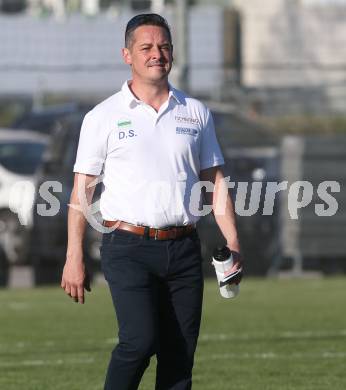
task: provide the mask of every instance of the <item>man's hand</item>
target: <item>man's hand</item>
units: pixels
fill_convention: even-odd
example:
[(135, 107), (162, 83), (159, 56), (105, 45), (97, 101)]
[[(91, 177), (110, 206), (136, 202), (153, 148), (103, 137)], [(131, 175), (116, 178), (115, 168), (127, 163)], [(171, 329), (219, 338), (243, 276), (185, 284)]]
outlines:
[[(228, 245), (227, 245), (231, 251), (232, 256), (233, 260), (233, 265), (230, 271), (229, 270), (229, 274), (231, 274), (239, 270), (242, 270), (243, 265), (243, 261), (241, 256), (239, 252), (234, 250)], [(235, 284), (239, 284), (241, 281), (243, 276), (243, 272), (242, 272), (235, 278), (234, 282)]]
[(91, 290), (89, 277), (82, 259), (71, 259), (67, 258), (63, 271), (61, 286), (65, 291), (74, 301), (79, 303), (84, 304), (84, 289), (90, 292)]
[(61, 286), (65, 291), (75, 302), (84, 303), (84, 289), (91, 292), (90, 285), (90, 280), (86, 270), (83, 258), (83, 247), (82, 243), (86, 225), (85, 208), (85, 204), (80, 202), (80, 195), (85, 198), (86, 197), (88, 205), (91, 203), (95, 187), (95, 182), (96, 176), (82, 174), (76, 172), (74, 179), (74, 184), (69, 204), (77, 207), (69, 207), (68, 216), (68, 240), (66, 260), (63, 272)]
[[(222, 170), (219, 166), (202, 170), (200, 173), (200, 180), (212, 182), (214, 184), (214, 188), (212, 192), (205, 192), (204, 195), (207, 202), (212, 205), (212, 207), (216, 221), (227, 243), (228, 248), (230, 249), (232, 254), (234, 263), (229, 273), (232, 273), (242, 269), (242, 264), (243, 262), (240, 253), (240, 246), (238, 238), (234, 205)], [(236, 285), (240, 283), (242, 277), (242, 273), (241, 271), (235, 280)]]

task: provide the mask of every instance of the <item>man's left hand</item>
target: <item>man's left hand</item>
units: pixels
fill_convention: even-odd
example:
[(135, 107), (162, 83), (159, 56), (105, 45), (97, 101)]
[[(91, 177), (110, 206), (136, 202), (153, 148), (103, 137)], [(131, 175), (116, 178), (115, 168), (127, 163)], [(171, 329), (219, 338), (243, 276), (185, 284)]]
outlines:
[[(233, 265), (230, 271), (230, 274), (237, 271), (241, 270), (242, 271), (243, 265), (243, 261), (241, 255), (238, 251), (233, 250), (228, 246), (231, 251), (231, 252), (233, 259)], [(243, 276), (243, 271), (242, 273), (241, 271), (237, 277), (236, 277), (234, 282), (235, 284), (239, 284)]]

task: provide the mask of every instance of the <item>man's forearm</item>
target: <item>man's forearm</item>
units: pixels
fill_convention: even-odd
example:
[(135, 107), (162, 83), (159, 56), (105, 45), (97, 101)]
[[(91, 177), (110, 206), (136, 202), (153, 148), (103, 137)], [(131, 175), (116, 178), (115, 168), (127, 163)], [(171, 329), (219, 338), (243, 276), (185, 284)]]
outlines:
[(87, 221), (86, 217), (87, 209), (91, 202), (94, 191), (94, 187), (89, 187), (89, 185), (93, 179), (92, 177), (80, 174), (76, 175), (74, 185), (71, 196), (68, 213), (68, 235), (67, 254), (67, 258), (82, 257), (83, 242)]
[(233, 201), (230, 195), (228, 187), (224, 179), (224, 175), (222, 171), (219, 167), (215, 168), (207, 169), (201, 172), (201, 179), (205, 181), (209, 181), (214, 184), (214, 188), (213, 192), (205, 192), (205, 198), (207, 203), (211, 204), (215, 219), (222, 233), (225, 238), (230, 249), (240, 253), (240, 246), (238, 236), (234, 206)]
[(233, 201), (228, 193), (225, 207), (224, 212), (219, 214), (214, 211), (218, 209), (216, 208), (217, 199), (213, 203), (214, 216), (217, 223), (222, 233), (225, 238), (230, 249), (240, 253), (240, 247), (237, 229)]
[(83, 244), (83, 240), (86, 226), (86, 219), (82, 211), (75, 209), (74, 206), (80, 206), (76, 203), (73, 203), (72, 196), (71, 199), (70, 204), (68, 212), (68, 234), (67, 253), (67, 257), (73, 257), (82, 253)]

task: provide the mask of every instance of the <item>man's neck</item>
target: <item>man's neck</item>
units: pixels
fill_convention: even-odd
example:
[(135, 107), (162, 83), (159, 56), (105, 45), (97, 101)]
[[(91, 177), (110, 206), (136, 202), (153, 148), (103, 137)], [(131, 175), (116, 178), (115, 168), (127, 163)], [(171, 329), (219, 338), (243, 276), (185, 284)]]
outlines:
[(129, 83), (129, 87), (133, 94), (140, 100), (153, 107), (157, 112), (163, 103), (167, 101), (169, 93), (169, 88), (168, 81), (164, 80), (159, 83), (145, 83), (139, 82), (134, 79)]

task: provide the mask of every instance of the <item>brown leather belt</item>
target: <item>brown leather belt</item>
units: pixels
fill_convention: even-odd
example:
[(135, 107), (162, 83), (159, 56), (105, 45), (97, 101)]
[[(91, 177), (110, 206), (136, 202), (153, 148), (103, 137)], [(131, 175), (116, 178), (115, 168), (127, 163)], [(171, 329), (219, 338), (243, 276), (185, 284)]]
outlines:
[(130, 232), (139, 235), (143, 236), (147, 236), (156, 240), (168, 240), (175, 239), (186, 236), (192, 233), (196, 229), (194, 225), (179, 226), (175, 227), (163, 228), (159, 229), (143, 226), (135, 225), (121, 221), (112, 221), (104, 220), (103, 223), (104, 226), (109, 228), (114, 227), (118, 230), (118, 229)]

